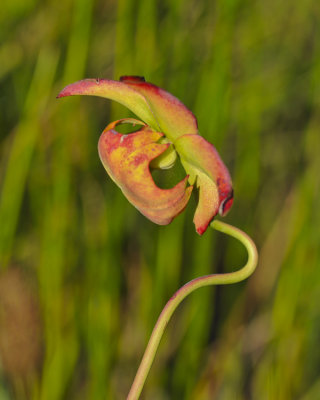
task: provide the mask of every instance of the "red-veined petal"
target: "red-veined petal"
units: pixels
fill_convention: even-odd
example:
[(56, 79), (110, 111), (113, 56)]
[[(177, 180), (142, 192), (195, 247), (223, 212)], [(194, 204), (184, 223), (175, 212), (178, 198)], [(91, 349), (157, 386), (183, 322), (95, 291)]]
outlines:
[(136, 132), (125, 135), (118, 132), (113, 128), (120, 123), (126, 122), (126, 120), (121, 120), (109, 124), (100, 137), (98, 147), (100, 158), (106, 170), (130, 202), (144, 215), (152, 221), (160, 225), (165, 225), (170, 223), (174, 217), (178, 215), (186, 206), (192, 190), (192, 186), (186, 187), (188, 176), (171, 189), (162, 189), (156, 186), (151, 175), (149, 167), (150, 162), (161, 154), (168, 148), (169, 144), (160, 144), (156, 142), (164, 135), (161, 133), (153, 131), (146, 125)]

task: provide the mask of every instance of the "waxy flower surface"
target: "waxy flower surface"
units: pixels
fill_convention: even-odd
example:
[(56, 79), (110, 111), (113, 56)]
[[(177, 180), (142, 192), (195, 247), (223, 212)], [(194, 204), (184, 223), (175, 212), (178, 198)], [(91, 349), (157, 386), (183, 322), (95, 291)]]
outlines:
[[(123, 76), (120, 81), (87, 79), (70, 84), (60, 92), (57, 98), (74, 95), (90, 95), (104, 97), (121, 103), (133, 112), (139, 119), (126, 118), (110, 123), (103, 132), (99, 140), (98, 147), (99, 155), (105, 169), (127, 198), (140, 212), (152, 221), (161, 225), (169, 224), (186, 206), (194, 186), (199, 190), (199, 198), (194, 217), (197, 232), (201, 235), (205, 232), (209, 224), (217, 214), (225, 215), (232, 205), (233, 199), (232, 182), (228, 171), (215, 148), (198, 133), (197, 121), (194, 115), (174, 96), (153, 84), (145, 82), (144, 78), (135, 76)], [(155, 184), (149, 168), (170, 168), (175, 162), (177, 154), (187, 174), (183, 180), (170, 189), (161, 189)], [(125, 123), (141, 127), (133, 133), (121, 134), (116, 129), (117, 125)]]

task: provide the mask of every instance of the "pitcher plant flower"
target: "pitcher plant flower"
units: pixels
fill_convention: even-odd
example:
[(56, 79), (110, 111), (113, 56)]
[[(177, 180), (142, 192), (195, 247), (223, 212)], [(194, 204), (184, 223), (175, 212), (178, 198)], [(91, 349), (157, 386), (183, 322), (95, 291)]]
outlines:
[[(140, 212), (152, 221), (160, 225), (168, 224), (183, 211), (187, 204), (194, 186), (199, 190), (199, 198), (193, 219), (197, 232), (201, 235), (205, 232), (209, 224), (218, 213), (223, 216), (229, 211), (233, 201), (232, 182), (228, 171), (214, 146), (199, 135), (197, 121), (192, 112), (179, 100), (171, 94), (153, 84), (146, 82), (142, 76), (122, 76), (119, 81), (100, 79), (85, 79), (66, 86), (59, 94), (58, 98), (75, 95), (88, 95), (104, 97), (119, 102), (135, 114), (140, 119), (124, 118), (109, 124), (102, 133), (98, 143), (99, 156), (106, 170), (115, 183), (119, 186), (126, 197)], [(149, 168), (167, 169), (172, 167), (178, 155), (186, 173), (186, 177), (169, 190), (160, 188), (155, 184)], [(127, 123), (141, 128), (131, 134), (122, 134), (116, 130), (117, 125)]]
[[(122, 76), (119, 81), (87, 79), (70, 84), (60, 92), (57, 98), (74, 95), (94, 95), (117, 101), (132, 111), (140, 119), (124, 118), (109, 124), (100, 137), (98, 144), (99, 156), (107, 172), (131, 203), (143, 214), (152, 221), (161, 225), (169, 224), (186, 206), (194, 188), (198, 189), (199, 198), (194, 217), (195, 229), (201, 236), (209, 226), (238, 240), (244, 245), (248, 253), (247, 263), (237, 271), (219, 274), (212, 274), (196, 278), (182, 286), (170, 299), (163, 309), (155, 325), (126, 400), (138, 400), (167, 324), (180, 303), (195, 290), (205, 286), (229, 284), (239, 282), (249, 277), (255, 270), (258, 260), (258, 254), (255, 244), (247, 234), (236, 227), (217, 220), (212, 221), (217, 214), (224, 216), (232, 206), (233, 194), (231, 179), (227, 169), (214, 146), (199, 135), (196, 117), (178, 99), (169, 93), (137, 76)], [(162, 189), (155, 184), (150, 169), (155, 168), (166, 169), (171, 168), (178, 157), (186, 172), (186, 177), (170, 189)], [(119, 124), (130, 124), (138, 129), (128, 134), (119, 133), (116, 128)]]

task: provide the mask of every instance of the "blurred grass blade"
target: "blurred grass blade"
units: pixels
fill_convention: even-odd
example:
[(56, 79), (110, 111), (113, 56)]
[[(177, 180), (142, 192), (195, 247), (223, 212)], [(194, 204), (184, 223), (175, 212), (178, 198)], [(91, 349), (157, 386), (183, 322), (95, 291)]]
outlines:
[(58, 59), (58, 53), (50, 48), (43, 48), (39, 54), (37, 63), (24, 108), (21, 122), (16, 127), (3, 183), (1, 190), (0, 209), (0, 266), (6, 266), (11, 256), (15, 233), (25, 187), (31, 160), (38, 136), (41, 132), (40, 127), (40, 121), (41, 115), (44, 111), (49, 97), (51, 93), (51, 88), (57, 65)]
[[(74, 222), (72, 210), (75, 209), (75, 200), (71, 190), (72, 168), (72, 150), (79, 131), (74, 119), (79, 102), (77, 100), (64, 106), (56, 117), (55, 141), (52, 145), (52, 172), (50, 189), (44, 209), (41, 256), (38, 277), (40, 283), (42, 304), (46, 311), (45, 315), (46, 331), (46, 354), (40, 392), (41, 399), (52, 400), (60, 400), (66, 391), (78, 358), (79, 346), (77, 335), (75, 315), (75, 303), (79, 297), (73, 296), (66, 302), (64, 296), (68, 293), (64, 292), (64, 272), (71, 247), (68, 234), (71, 232)], [(82, 78), (87, 64), (93, 1), (81, 0), (73, 2), (73, 13), (63, 80), (67, 82), (71, 80)], [(70, 273), (76, 266), (72, 263), (67, 265)]]

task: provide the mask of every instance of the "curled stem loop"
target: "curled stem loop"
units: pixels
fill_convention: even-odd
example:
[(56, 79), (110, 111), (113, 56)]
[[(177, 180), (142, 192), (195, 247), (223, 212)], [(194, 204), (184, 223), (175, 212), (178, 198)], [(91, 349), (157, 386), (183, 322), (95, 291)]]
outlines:
[(254, 271), (257, 265), (258, 259), (258, 253), (255, 245), (251, 238), (246, 233), (235, 227), (226, 223), (216, 220), (211, 223), (211, 227), (221, 232), (229, 235), (240, 241), (246, 247), (248, 254), (248, 258), (247, 262), (241, 269), (234, 272), (219, 274), (213, 274), (199, 277), (192, 280), (180, 288), (169, 300), (162, 311), (157, 321), (150, 338), (141, 362), (128, 395), (127, 400), (138, 400), (150, 369), (163, 334), (166, 327), (171, 317), (176, 309), (183, 299), (195, 290), (201, 287), (212, 285), (219, 285), (237, 283), (249, 277)]

